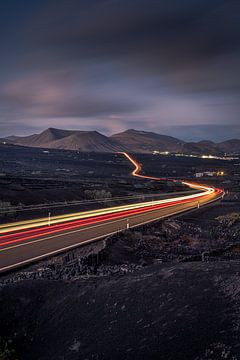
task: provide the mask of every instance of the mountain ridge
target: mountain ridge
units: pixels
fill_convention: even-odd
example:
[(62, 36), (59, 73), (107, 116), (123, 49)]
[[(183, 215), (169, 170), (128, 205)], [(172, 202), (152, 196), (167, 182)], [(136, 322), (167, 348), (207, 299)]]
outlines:
[(206, 140), (195, 142), (187, 142), (171, 136), (141, 130), (129, 129), (119, 133), (110, 136), (106, 136), (97, 131), (65, 130), (50, 127), (38, 134), (34, 134), (26, 136), (11, 136), (1, 139), (11, 144), (24, 146), (46, 148), (54, 148), (58, 149), (75, 150), (86, 152), (111, 152), (128, 151), (134, 153), (151, 153), (154, 151), (167, 151), (181, 153), (216, 155), (222, 155), (225, 153), (240, 153), (240, 139), (231, 139), (217, 143), (212, 141)]

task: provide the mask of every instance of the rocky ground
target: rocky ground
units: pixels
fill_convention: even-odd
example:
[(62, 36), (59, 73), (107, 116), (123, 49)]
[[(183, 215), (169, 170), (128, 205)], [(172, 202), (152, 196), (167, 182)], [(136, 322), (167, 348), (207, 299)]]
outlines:
[(220, 262), (207, 264), (199, 263), (155, 264), (133, 273), (122, 276), (95, 278), (71, 282), (42, 280), (29, 280), (5, 286), (1, 289), (1, 309), (4, 304), (4, 309), (1, 313), (1, 326), (9, 351), (12, 349), (12, 359), (149, 359), (191, 359), (198, 360), (239, 359), (240, 289), (239, 263)]
[(240, 329), (240, 274), (239, 270), (240, 258), (240, 221), (239, 202), (227, 202), (173, 219), (164, 220), (122, 233), (42, 262), (15, 273), (2, 277), (0, 285), (0, 331), (0, 359), (10, 360), (47, 359), (130, 359), (197, 360), (240, 359), (240, 347), (239, 343)]
[[(154, 263), (176, 262), (203, 261), (240, 260), (240, 216), (238, 204), (230, 204), (226, 206), (222, 203), (207, 209), (203, 208), (202, 212), (191, 213), (174, 219), (161, 220), (135, 229), (131, 229), (102, 240), (102, 241), (72, 250), (66, 253), (41, 262), (28, 268), (2, 279), (2, 283), (14, 282), (23, 279), (34, 279), (65, 280), (70, 281), (84, 278), (115, 275), (120, 275), (135, 271)], [(223, 215), (223, 209), (227, 213)]]

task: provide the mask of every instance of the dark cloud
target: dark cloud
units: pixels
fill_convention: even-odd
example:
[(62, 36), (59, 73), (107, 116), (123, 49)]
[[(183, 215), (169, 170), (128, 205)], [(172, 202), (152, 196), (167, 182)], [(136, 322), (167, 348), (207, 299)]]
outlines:
[[(24, 121), (24, 128), (29, 121), (29, 127), (40, 117), (48, 122), (56, 122), (56, 118), (66, 119), (65, 128), (70, 125), (83, 126), (85, 118), (91, 118), (97, 129), (113, 130), (112, 122), (116, 121), (116, 128), (141, 126), (146, 129), (155, 130), (161, 129), (166, 122), (171, 125), (211, 123), (213, 124), (238, 123), (240, 111), (239, 101), (240, 91), (240, 4), (238, 0), (170, 0), (166, 1), (152, 0), (51, 0), (22, 1), (10, 0), (0, 5), (0, 30), (2, 45), (2, 55), (0, 59), (0, 115), (2, 119), (12, 119), (11, 123)], [(69, 118), (76, 120), (69, 124)]]
[(240, 6), (238, 1), (231, 0), (227, 2), (223, 0), (196, 0), (182, 1), (172, 0), (165, 2), (157, 0), (143, 1), (90, 1), (88, 6), (84, 6), (85, 2), (71, 1), (66, 0), (61, 2), (60, 10), (53, 5), (45, 10), (49, 12), (47, 20), (45, 13), (37, 17), (32, 25), (33, 37), (33, 44), (59, 53), (64, 55), (63, 50), (68, 54), (73, 54), (81, 58), (99, 56), (111, 58), (120, 56), (124, 58), (126, 56), (136, 58), (140, 56), (139, 60), (142, 64), (152, 62), (156, 66), (159, 61), (174, 67), (189, 66), (194, 61), (199, 63), (239, 49), (239, 14)]

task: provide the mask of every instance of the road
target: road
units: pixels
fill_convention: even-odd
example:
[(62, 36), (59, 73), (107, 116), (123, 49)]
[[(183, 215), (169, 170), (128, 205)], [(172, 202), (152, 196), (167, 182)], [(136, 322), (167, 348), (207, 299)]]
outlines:
[[(148, 201), (108, 208), (58, 216), (6, 224), (0, 226), (0, 272), (4, 272), (50, 256), (87, 243), (92, 242), (115, 233), (153, 221), (162, 218), (174, 215), (184, 211), (195, 209), (221, 198), (224, 194), (221, 189), (216, 189), (203, 185), (182, 181), (182, 183), (191, 188), (199, 191), (198, 193), (161, 200)], [(129, 154), (121, 153), (134, 165), (133, 176), (155, 180), (160, 180), (160, 178), (154, 178), (146, 176), (140, 174), (141, 167)]]

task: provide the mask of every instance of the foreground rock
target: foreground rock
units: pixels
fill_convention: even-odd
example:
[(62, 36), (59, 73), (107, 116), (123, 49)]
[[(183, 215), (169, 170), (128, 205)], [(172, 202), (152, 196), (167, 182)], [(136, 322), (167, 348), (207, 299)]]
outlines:
[(189, 359), (199, 360), (204, 359), (240, 359), (239, 339), (240, 331), (240, 279), (238, 263), (217, 262), (207, 263), (196, 263), (166, 264), (156, 264), (145, 268), (137, 272), (123, 276), (105, 277), (71, 282), (39, 280), (35, 281), (23, 281), (2, 287), (0, 291), (0, 305), (2, 310), (0, 317), (0, 337), (13, 348), (17, 359), (31, 360), (55, 359), (160, 359), (164, 360)]
[(0, 359), (9, 360), (29, 360), (126, 359), (194, 360), (240, 359), (240, 347), (238, 343), (240, 332), (240, 277), (239, 272), (240, 250), (240, 219), (239, 212), (230, 212), (221, 216), (215, 207), (207, 210), (207, 219), (192, 216), (181, 220), (171, 219), (154, 223), (118, 234), (98, 242), (71, 251), (1, 278), (0, 287)]
[(108, 276), (112, 275), (116, 276), (134, 272), (144, 267), (155, 263), (172, 262), (201, 261), (240, 260), (240, 214), (237, 212), (223, 215), (217, 217), (199, 224), (193, 219), (190, 221), (176, 220), (170, 219), (160, 221), (121, 233), (114, 235), (96, 243), (76, 249), (29, 267), (14, 274), (1, 279), (0, 283), (4, 284), (11, 283), (26, 279), (30, 280), (40, 279), (73, 281), (77, 279), (102, 276)]

